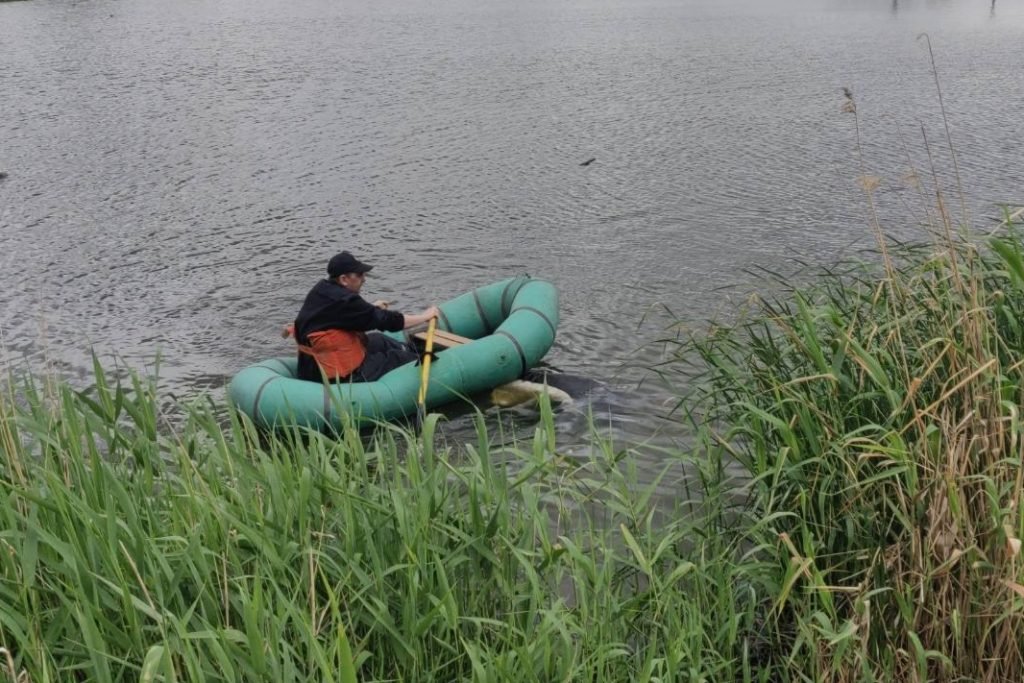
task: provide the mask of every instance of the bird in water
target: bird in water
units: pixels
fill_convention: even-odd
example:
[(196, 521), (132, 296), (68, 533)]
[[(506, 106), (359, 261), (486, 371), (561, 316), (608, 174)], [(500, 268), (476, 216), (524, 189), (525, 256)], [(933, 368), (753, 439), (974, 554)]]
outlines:
[(856, 113), (856, 105), (852, 90), (846, 86), (841, 88), (845, 98), (841, 111), (844, 113)]

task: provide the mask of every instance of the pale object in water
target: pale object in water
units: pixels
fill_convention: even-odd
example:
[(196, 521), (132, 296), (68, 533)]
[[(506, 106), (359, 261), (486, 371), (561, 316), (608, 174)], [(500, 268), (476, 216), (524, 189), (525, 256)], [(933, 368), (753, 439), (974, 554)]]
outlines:
[(532, 400), (538, 399), (542, 393), (547, 393), (552, 403), (572, 403), (572, 397), (565, 391), (548, 385), (524, 380), (515, 380), (491, 390), (491, 402), (501, 407), (511, 407)]

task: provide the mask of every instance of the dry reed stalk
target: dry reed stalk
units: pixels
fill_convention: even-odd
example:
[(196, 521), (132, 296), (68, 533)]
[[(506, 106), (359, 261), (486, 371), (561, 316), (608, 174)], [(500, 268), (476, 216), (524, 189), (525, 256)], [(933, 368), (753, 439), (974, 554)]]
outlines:
[(884, 267), (890, 287), (894, 286), (895, 281), (893, 264), (887, 248), (886, 240), (881, 227), (874, 201), (874, 191), (878, 186), (878, 178), (867, 173), (864, 159), (857, 106), (852, 91), (848, 88), (843, 88), (845, 100), (841, 111), (852, 114), (855, 124), (855, 147), (857, 154), (860, 171), (860, 183), (868, 203), (869, 215), (869, 223), (881, 253)]

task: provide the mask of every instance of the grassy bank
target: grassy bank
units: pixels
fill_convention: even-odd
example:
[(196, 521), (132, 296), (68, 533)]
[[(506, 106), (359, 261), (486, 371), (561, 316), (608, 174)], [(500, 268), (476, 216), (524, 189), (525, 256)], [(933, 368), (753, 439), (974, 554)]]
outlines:
[(531, 442), (501, 449), (491, 445), (482, 425), (478, 442), (453, 450), (435, 450), (432, 420), (419, 436), (385, 427), (368, 447), (357, 437), (337, 441), (318, 434), (284, 434), (267, 442), (237, 419), (225, 430), (205, 406), (191, 407), (189, 422), (170, 435), (161, 434), (152, 387), (107, 385), (100, 370), (98, 386), (81, 394), (65, 386), (21, 388), (19, 399), (3, 401), (0, 584), (0, 637), (8, 655), (8, 676), (33, 680), (341, 680), (670, 680), (701, 673), (710, 680), (753, 668), (752, 593), (730, 574), (686, 558), (692, 553), (729, 556), (723, 537), (702, 538), (690, 519), (653, 528), (651, 498), (628, 476), (629, 453), (600, 442), (593, 460), (583, 463), (564, 459), (555, 451), (550, 411)]
[(680, 343), (676, 361), (690, 363), (701, 380), (683, 405), (711, 450), (723, 449), (750, 476), (744, 533), (759, 557), (774, 561), (770, 589), (776, 639), (784, 642), (789, 680), (1024, 681), (1021, 536), (1024, 531), (1021, 408), (1024, 403), (1024, 258), (1021, 239), (1009, 220), (1011, 231), (978, 247), (941, 233), (934, 247), (887, 249), (883, 265), (825, 277), (817, 285), (762, 304), (740, 325)]
[(429, 420), (420, 435), (384, 426), (371, 441), (299, 433), (262, 437), (235, 416), (226, 423), (205, 403), (187, 408), (188, 420), (170, 430), (160, 426), (155, 389), (147, 382), (112, 383), (98, 367), (96, 386), (82, 393), (61, 384), (16, 384), (0, 404), (0, 663), (11, 680), (538, 681), (1018, 681), (1024, 679), (1021, 422), (1024, 393), (1024, 247), (1013, 231), (980, 246), (944, 238), (928, 249), (887, 249), (882, 264), (823, 277), (817, 285), (757, 304), (738, 324), (675, 343), (671, 366), (687, 377), (678, 412), (693, 425), (694, 447), (665, 456), (689, 473), (671, 509), (635, 483), (630, 450), (594, 435), (593, 455), (585, 462), (559, 454), (549, 409), (529, 442), (495, 446), (481, 420), (476, 443), (442, 445)]

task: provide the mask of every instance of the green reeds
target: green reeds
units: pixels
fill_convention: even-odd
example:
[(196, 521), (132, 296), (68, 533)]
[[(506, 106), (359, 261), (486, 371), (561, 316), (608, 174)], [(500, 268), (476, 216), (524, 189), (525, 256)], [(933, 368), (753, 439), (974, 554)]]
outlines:
[(758, 558), (774, 563), (774, 570), (757, 573), (764, 591), (773, 594), (772, 617), (790, 680), (874, 681), (1024, 681), (1024, 583), (1019, 540), (1023, 534), (1021, 408), (1024, 402), (1024, 253), (1020, 235), (1011, 228), (981, 248), (965, 241), (945, 241), (934, 249), (890, 248), (884, 276), (871, 268), (836, 276), (772, 302), (762, 302), (738, 325), (680, 345), (676, 362), (696, 363), (691, 393), (682, 403), (705, 440), (710, 458), (724, 457), (739, 465), (748, 496), (740, 527)]
[(161, 425), (154, 385), (135, 378), (115, 383), (97, 366), (95, 386), (82, 393), (62, 384), (19, 383), (0, 403), (0, 665), (11, 681), (427, 681), (766, 680), (763, 607), (768, 604), (729, 560), (735, 553), (729, 539), (683, 517), (655, 526), (655, 500), (629, 475), (629, 453), (599, 439), (588, 461), (572, 461), (555, 450), (552, 416), (547, 406), (532, 442), (499, 448), (493, 446), (480, 418), (478, 442), (457, 450), (436, 450), (433, 415), (418, 434), (383, 425), (368, 444), (351, 430), (337, 439), (303, 430), (263, 436), (237, 415), (219, 416), (203, 403), (188, 407), (186, 420), (173, 429)]
[(691, 450), (665, 453), (668, 465), (688, 472), (671, 507), (651, 494), (669, 482), (638, 485), (630, 452), (595, 433), (585, 461), (558, 451), (553, 416), (546, 401), (531, 441), (495, 446), (480, 416), (476, 443), (440, 448), (432, 415), (417, 433), (382, 424), (369, 441), (350, 429), (336, 437), (297, 429), (264, 436), (237, 414), (219, 415), (206, 402), (189, 406), (177, 427), (162, 425), (154, 385), (133, 376), (115, 382), (97, 365), (95, 386), (79, 392), (64, 384), (16, 383), (0, 403), (0, 666), (9, 680), (186, 681), (215, 680), (744, 681), (1019, 680), (1024, 678), (1021, 423), (1024, 394), (1024, 246), (1012, 227), (980, 249), (962, 241), (934, 250), (889, 249), (890, 269), (848, 271), (759, 307), (736, 326), (682, 344), (676, 361), (699, 368), (681, 405), (695, 429)]

